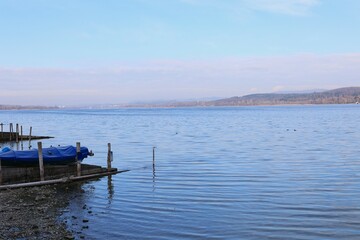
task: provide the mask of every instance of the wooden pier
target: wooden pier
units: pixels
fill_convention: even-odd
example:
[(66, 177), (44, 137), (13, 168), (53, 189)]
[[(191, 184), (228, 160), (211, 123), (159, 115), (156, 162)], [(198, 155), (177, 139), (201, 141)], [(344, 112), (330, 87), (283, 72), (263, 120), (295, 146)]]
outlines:
[[(15, 142), (17, 143), (21, 141), (21, 142), (26, 140), (27, 141), (54, 138), (50, 136), (33, 136), (32, 133), (32, 127), (29, 128), (29, 134), (23, 134), (23, 126), (22, 126), (17, 123), (15, 125), (16, 127), (14, 131), (14, 124), (12, 123), (8, 124), (0, 123), (0, 142)], [(9, 127), (9, 131), (5, 131), (4, 128), (7, 124)]]
[[(18, 134), (20, 133), (12, 132), (4, 132), (0, 133), (0, 142), (18, 142), (22, 140), (25, 141), (33, 140), (48, 139), (53, 138), (55, 137), (47, 136), (40, 136), (22, 135)], [(18, 139), (18, 141), (15, 140)]]
[[(112, 168), (111, 163), (113, 160), (113, 154), (111, 150), (111, 144), (108, 142), (107, 168), (95, 165), (83, 164), (79, 161), (69, 165), (44, 165), (42, 155), (42, 143), (38, 141), (39, 166), (31, 166), (27, 167), (23, 166), (1, 166), (1, 158), (0, 161), (0, 190), (44, 185), (64, 183), (102, 177), (128, 171), (129, 170), (119, 170), (116, 168)], [(77, 151), (80, 151), (80, 143), (77, 143)]]

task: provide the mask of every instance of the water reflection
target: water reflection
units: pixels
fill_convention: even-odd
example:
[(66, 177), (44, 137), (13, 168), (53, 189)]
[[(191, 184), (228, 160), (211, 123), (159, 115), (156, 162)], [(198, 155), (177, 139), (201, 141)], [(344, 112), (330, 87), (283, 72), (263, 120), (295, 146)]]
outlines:
[(114, 192), (114, 187), (112, 179), (112, 175), (108, 175), (107, 183), (108, 197), (108, 206), (109, 208), (113, 200)]
[(152, 178), (153, 182), (153, 192), (155, 192), (156, 188), (156, 175), (155, 164), (153, 164), (153, 174)]
[[(14, 142), (15, 141), (7, 142), (1, 142), (0, 144), (0, 148), (8, 147), (15, 150), (27, 150), (32, 148), (32, 142), (28, 142), (27, 140), (24, 144), (24, 141)], [(39, 141), (41, 141), (40, 139)]]
[(155, 162), (155, 148), (157, 147), (153, 147), (153, 163), (152, 167), (153, 173), (153, 192), (155, 192), (156, 188), (156, 177)]

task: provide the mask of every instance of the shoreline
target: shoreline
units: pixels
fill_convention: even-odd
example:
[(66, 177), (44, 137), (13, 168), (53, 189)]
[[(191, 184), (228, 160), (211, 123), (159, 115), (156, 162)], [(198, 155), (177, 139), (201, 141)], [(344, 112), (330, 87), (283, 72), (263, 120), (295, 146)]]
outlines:
[(165, 106), (167, 105), (159, 106), (154, 105), (150, 106), (143, 105), (135, 106), (131, 105), (127, 106), (109, 107), (90, 107), (92, 106), (86, 107), (87, 106), (81, 107), (70, 107), (47, 109), (25, 109), (27, 108), (21, 109), (0, 109), (0, 112), (13, 111), (51, 111), (74, 110), (106, 110), (129, 109), (180, 109), (203, 108), (230, 108), (253, 107), (265, 107), (288, 106), (327, 106), (331, 105), (333, 106), (348, 105), (346, 106), (353, 105), (360, 105), (354, 102), (355, 103), (326, 103), (322, 104), (314, 103), (300, 103), (278, 104), (264, 104), (242, 105), (200, 105), (178, 106)]
[(71, 195), (77, 191), (80, 195), (82, 191), (78, 191), (80, 185), (64, 186), (58, 185), (52, 185), (37, 187), (14, 189), (3, 191), (0, 194), (0, 203), (1, 201), (0, 211), (1, 215), (0, 220), (0, 239), (71, 239), (76, 238), (68, 228), (65, 219), (61, 217), (69, 203)]

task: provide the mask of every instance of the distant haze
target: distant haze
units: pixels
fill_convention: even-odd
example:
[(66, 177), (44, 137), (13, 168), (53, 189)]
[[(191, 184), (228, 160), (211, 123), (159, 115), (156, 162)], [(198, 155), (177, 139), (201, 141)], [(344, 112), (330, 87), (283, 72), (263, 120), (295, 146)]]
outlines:
[(43, 1), (37, 0), (18, 1), (2, 0), (0, 4), (0, 28), (2, 32), (0, 40), (0, 104), (39, 105), (69, 105), (114, 104), (137, 102), (196, 99), (203, 99), (216, 97), (224, 98), (255, 93), (306, 91), (314, 89), (330, 89), (360, 85), (360, 32), (353, 27), (360, 25), (360, 1), (353, 0), (337, 1), (313, 0), (251, 0), (228, 1), (198, 0), (155, 0), (151, 1), (135, 0), (110, 1), (64, 0)]

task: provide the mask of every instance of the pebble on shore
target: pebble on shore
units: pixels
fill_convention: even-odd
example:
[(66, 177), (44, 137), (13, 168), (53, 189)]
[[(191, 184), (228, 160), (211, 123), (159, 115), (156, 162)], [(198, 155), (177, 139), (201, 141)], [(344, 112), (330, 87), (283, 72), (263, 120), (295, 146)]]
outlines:
[(59, 215), (61, 214), (61, 210), (67, 206), (69, 200), (67, 195), (60, 192), (59, 191), (60, 186), (54, 185), (48, 186), (26, 188), (0, 191), (0, 239), (74, 239), (73, 234), (66, 229), (66, 223), (59, 221)]

